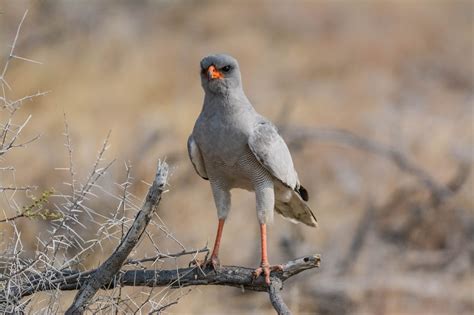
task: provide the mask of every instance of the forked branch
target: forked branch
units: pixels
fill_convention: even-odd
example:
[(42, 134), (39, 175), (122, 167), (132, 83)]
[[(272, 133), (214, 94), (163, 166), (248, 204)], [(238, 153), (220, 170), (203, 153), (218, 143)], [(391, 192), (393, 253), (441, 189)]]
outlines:
[[(148, 269), (122, 270), (114, 274), (108, 282), (102, 282), (98, 289), (110, 290), (118, 286), (153, 287), (160, 287), (181, 288), (189, 286), (214, 285), (231, 286), (253, 291), (265, 291), (269, 292), (271, 302), (279, 314), (290, 314), (279, 293), (282, 288), (282, 283), (293, 276), (307, 270), (320, 267), (320, 255), (311, 255), (290, 261), (283, 265), (283, 270), (271, 272), (271, 287), (267, 285), (262, 277), (255, 279), (253, 275), (254, 269), (240, 266), (222, 266), (218, 270), (204, 269), (193, 267), (165, 270)], [(78, 290), (83, 291), (89, 288), (91, 280), (95, 281), (101, 267), (95, 270), (86, 272), (68, 272), (58, 273), (56, 278), (45, 282), (43, 277), (34, 276), (30, 281), (31, 286), (20, 294), (24, 297), (41, 291), (56, 290)]]
[(99, 289), (109, 284), (119, 272), (130, 253), (137, 244), (149, 223), (156, 208), (160, 200), (166, 184), (168, 175), (168, 165), (164, 162), (159, 162), (154, 181), (148, 192), (145, 203), (142, 208), (138, 213), (131, 227), (114, 252), (107, 260), (88, 277), (79, 289), (73, 303), (65, 314), (82, 314), (90, 301)]
[[(268, 292), (272, 305), (279, 314), (291, 314), (280, 294), (283, 282), (289, 278), (303, 271), (319, 267), (320, 261), (320, 255), (312, 255), (290, 261), (283, 265), (283, 270), (272, 272), (270, 288), (266, 283), (263, 277), (254, 278), (254, 268), (235, 266), (222, 266), (217, 270), (202, 268), (196, 266), (166, 270), (144, 269), (141, 264), (162, 258), (171, 257), (177, 257), (194, 253), (207, 252), (207, 248), (194, 251), (183, 251), (179, 253), (135, 260), (127, 259), (129, 255), (139, 241), (149, 223), (165, 189), (168, 173), (168, 166), (164, 162), (159, 164), (153, 184), (150, 188), (143, 206), (136, 216), (134, 221), (116, 249), (106, 261), (96, 269), (85, 271), (65, 270), (53, 271), (49, 270), (47, 274), (30, 273), (25, 275), (28, 279), (23, 285), (10, 287), (10, 293), (0, 290), (0, 304), (8, 300), (12, 292), (17, 301), (38, 292), (56, 290), (60, 291), (79, 290), (72, 304), (65, 314), (81, 314), (85, 312), (90, 304), (94, 302), (93, 298), (99, 289), (110, 290), (116, 287), (132, 286), (137, 287), (158, 287), (179, 288), (202, 285), (216, 285), (238, 287), (246, 290)], [(127, 269), (135, 265), (139, 265), (133, 269)]]

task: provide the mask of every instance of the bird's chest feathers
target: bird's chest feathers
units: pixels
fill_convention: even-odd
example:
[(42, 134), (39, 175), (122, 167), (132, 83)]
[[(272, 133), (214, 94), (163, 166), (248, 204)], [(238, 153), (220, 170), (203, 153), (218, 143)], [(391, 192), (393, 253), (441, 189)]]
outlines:
[(228, 166), (232, 166), (236, 164), (240, 156), (235, 152), (244, 152), (248, 144), (248, 135), (246, 126), (247, 122), (242, 120), (242, 117), (224, 117), (220, 115), (214, 115), (203, 121), (203, 133), (201, 134), (200, 141), (205, 143), (202, 152), (206, 160), (211, 160), (217, 163)]

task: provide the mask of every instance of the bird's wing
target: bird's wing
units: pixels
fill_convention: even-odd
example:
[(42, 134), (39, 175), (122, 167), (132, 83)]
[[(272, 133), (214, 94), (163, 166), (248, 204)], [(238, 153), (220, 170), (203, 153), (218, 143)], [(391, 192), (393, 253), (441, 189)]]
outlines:
[(248, 144), (251, 150), (259, 162), (276, 178), (284, 184), (292, 189), (298, 189), (300, 185), (298, 179), (289, 150), (283, 139), (278, 133), (276, 127), (271, 123), (262, 119), (256, 125), (253, 130), (253, 132), (249, 138)]
[(188, 149), (188, 153), (195, 170), (199, 176), (208, 181), (208, 177), (207, 173), (201, 152), (197, 144), (194, 139), (192, 134), (191, 134), (188, 139), (187, 147)]

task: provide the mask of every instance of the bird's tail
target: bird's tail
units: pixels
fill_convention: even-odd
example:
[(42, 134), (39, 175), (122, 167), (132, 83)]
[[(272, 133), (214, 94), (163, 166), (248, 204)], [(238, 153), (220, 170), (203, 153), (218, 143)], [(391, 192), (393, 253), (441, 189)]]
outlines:
[(318, 223), (316, 218), (314, 214), (308, 205), (304, 200), (308, 200), (308, 195), (306, 190), (302, 186), (297, 190), (299, 191), (295, 191), (288, 189), (286, 194), (292, 194), (285, 200), (279, 200), (277, 196), (275, 203), (275, 211), (280, 214), (294, 223), (298, 223), (300, 222), (313, 227), (317, 227)]

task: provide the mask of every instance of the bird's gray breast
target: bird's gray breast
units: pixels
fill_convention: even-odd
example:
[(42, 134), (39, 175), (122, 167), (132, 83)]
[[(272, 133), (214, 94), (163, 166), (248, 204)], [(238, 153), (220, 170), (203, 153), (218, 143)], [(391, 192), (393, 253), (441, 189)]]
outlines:
[(202, 115), (198, 120), (193, 134), (200, 148), (210, 180), (221, 182), (229, 188), (237, 187), (252, 190), (254, 185), (254, 175), (258, 175), (256, 171), (263, 168), (258, 162), (248, 146), (248, 140), (254, 124), (252, 116), (248, 115), (244, 112), (226, 116), (217, 113), (213, 115)]
[(239, 117), (232, 119), (217, 114), (201, 118), (198, 120), (194, 134), (202, 153), (204, 159), (225, 164), (231, 166), (235, 165), (240, 153), (243, 152), (248, 145), (249, 132), (248, 123)]

